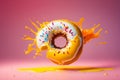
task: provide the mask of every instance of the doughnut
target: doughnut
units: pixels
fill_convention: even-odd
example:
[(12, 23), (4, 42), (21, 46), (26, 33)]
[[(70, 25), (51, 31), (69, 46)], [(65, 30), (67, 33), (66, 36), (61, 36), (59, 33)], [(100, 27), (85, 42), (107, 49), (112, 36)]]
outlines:
[[(37, 29), (37, 32), (34, 31), (34, 30), (27, 26), (24, 27), (29, 30), (34, 34), (35, 34), (35, 38), (29, 37), (31, 36), (24, 35), (24, 40), (31, 40), (34, 42), (28, 45), (28, 49), (25, 52), (25, 54), (29, 54), (31, 51), (35, 50), (36, 52), (34, 58), (37, 56), (41, 56), (43, 54), (39, 53), (43, 50), (47, 50), (46, 57), (53, 62), (57, 64), (62, 65), (70, 64), (74, 62), (78, 59), (82, 52), (83, 47), (83, 43), (84, 44), (91, 39), (94, 38), (98, 37), (98, 36), (101, 31), (101, 28), (98, 32), (94, 33), (94, 31), (99, 25), (99, 24), (94, 26), (92, 29), (82, 29), (82, 23), (84, 20), (84, 18), (81, 18), (79, 22), (74, 22), (69, 20), (63, 19), (59, 20), (55, 20), (48, 22), (43, 22), (42, 24), (38, 21), (37, 20), (35, 24), (35, 22), (31, 21), (32, 25)], [(61, 47), (61, 46), (56, 45), (55, 40), (59, 37), (63, 37), (66, 41), (65, 45)], [(39, 25), (39, 26), (37, 25), (38, 23)]]
[[(54, 62), (58, 64), (68, 64), (76, 60), (80, 54), (82, 49), (83, 43), (83, 39), (82, 34), (79, 28), (78, 29), (76, 25), (71, 23), (71, 22), (64, 20), (56, 20), (54, 21), (53, 21), (45, 25), (45, 27), (41, 30), (43, 31), (39, 31), (36, 37), (37, 45), (39, 48), (47, 45), (48, 49), (47, 54), (47, 58)], [(64, 36), (62, 37), (66, 38), (67, 42), (65, 46), (63, 47), (57, 47), (54, 43), (54, 39), (59, 36)]]

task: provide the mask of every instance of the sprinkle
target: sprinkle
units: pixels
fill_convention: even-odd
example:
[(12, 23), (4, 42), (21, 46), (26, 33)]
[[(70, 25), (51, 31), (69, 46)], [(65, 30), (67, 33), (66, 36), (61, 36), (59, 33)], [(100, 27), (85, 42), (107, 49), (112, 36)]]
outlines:
[(55, 56), (56, 56), (55, 52), (54, 55)]
[(52, 24), (53, 25), (54, 25), (53, 21)]
[(49, 28), (54, 29), (52, 27)]
[(43, 35), (40, 35), (40, 37), (43, 37)]
[(72, 31), (71, 35), (74, 36), (73, 32)]
[(50, 25), (48, 28), (53, 29)]
[(42, 41), (43, 44), (45, 41)]
[(44, 33), (47, 34), (47, 31)]
[(62, 29), (62, 26), (59, 27)]
[(45, 38), (45, 41), (47, 41), (47, 38)]
[(69, 33), (71, 33), (72, 29), (71, 30), (70, 28)]
[(50, 30), (49, 26), (48, 29)]
[(58, 55), (60, 52), (61, 51), (58, 51)]
[(69, 54), (68, 50), (67, 53), (68, 54)]
[(73, 36), (73, 32), (71, 32), (72, 37)]
[(48, 37), (48, 34), (45, 35)]
[(38, 40), (41, 41), (41, 39)]
[(67, 32), (68, 27), (65, 27), (65, 31)]
[(73, 37), (73, 33), (71, 28), (69, 32), (69, 34), (70, 32)]
[(67, 53), (68, 54), (69, 54), (68, 50)]

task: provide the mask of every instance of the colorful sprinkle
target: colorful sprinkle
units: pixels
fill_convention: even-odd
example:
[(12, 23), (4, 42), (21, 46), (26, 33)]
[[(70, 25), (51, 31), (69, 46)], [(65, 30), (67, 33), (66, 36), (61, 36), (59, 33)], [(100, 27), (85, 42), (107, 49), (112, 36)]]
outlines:
[(69, 32), (73, 37), (73, 33), (71, 28)]
[(48, 34), (45, 35), (48, 37)]
[(45, 42), (46, 41), (49, 39), (45, 38)]
[(47, 34), (47, 31), (44, 33)]
[(43, 35), (40, 35), (40, 37), (43, 37)]
[(49, 28), (54, 29), (52, 27)]
[(69, 27), (65, 27), (65, 31), (67, 32), (68, 28)]
[(43, 44), (45, 41), (42, 41)]
[(49, 30), (50, 30), (49, 26), (48, 29)]
[(62, 29), (62, 26), (59, 27)]
[(52, 24), (53, 25), (54, 25), (53, 21)]

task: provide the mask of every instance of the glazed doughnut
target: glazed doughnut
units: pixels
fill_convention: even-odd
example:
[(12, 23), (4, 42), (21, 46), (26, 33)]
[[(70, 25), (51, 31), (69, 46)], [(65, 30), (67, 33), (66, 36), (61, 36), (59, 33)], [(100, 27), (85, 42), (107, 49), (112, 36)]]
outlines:
[[(32, 25), (37, 29), (37, 32), (36, 32), (32, 29), (27, 26), (25, 28), (29, 30), (37, 36), (34, 38), (29, 37), (31, 36), (26, 36), (25, 34), (24, 39), (25, 40), (33, 40), (33, 43), (28, 45), (28, 49), (25, 52), (25, 54), (29, 54), (32, 50), (35, 50), (36, 52), (35, 56), (42, 55), (39, 53), (43, 50), (47, 49), (47, 55), (46, 53), (47, 58), (51, 60), (53, 62), (57, 64), (64, 65), (64, 64), (68, 64), (72, 63), (78, 59), (82, 51), (83, 45), (85, 43), (91, 39), (92, 38), (96, 38), (100, 32), (101, 30), (98, 31), (97, 34), (95, 34), (93, 33), (95, 28), (97, 27), (92, 28), (92, 32), (90, 29), (90, 31), (86, 29), (87, 30), (82, 30), (84, 29), (80, 28), (82, 25), (82, 23), (84, 19), (83, 18), (78, 22), (80, 23), (72, 22), (74, 21), (64, 20), (54, 20), (49, 22), (45, 22), (41, 24), (38, 22), (40, 25), (40, 27), (35, 24), (35, 23), (31, 21)], [(58, 37), (64, 37), (66, 40), (66, 44), (62, 47), (60, 47), (55, 44), (55, 39)], [(32, 47), (35, 46), (36, 46), (36, 48)], [(98, 28), (98, 25), (97, 26)]]

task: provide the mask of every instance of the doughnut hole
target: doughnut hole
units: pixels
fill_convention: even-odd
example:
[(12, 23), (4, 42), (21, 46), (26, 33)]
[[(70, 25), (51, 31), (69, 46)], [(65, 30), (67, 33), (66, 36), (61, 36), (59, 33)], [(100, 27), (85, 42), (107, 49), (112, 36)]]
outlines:
[(52, 37), (51, 42), (50, 40), (51, 44), (52, 46), (53, 44), (54, 48), (61, 49), (66, 47), (68, 43), (68, 40), (66, 34), (60, 33), (56, 34), (55, 33)]
[(54, 39), (54, 44), (56, 47), (63, 48), (66, 46), (67, 42), (66, 38), (62, 36), (59, 36)]

